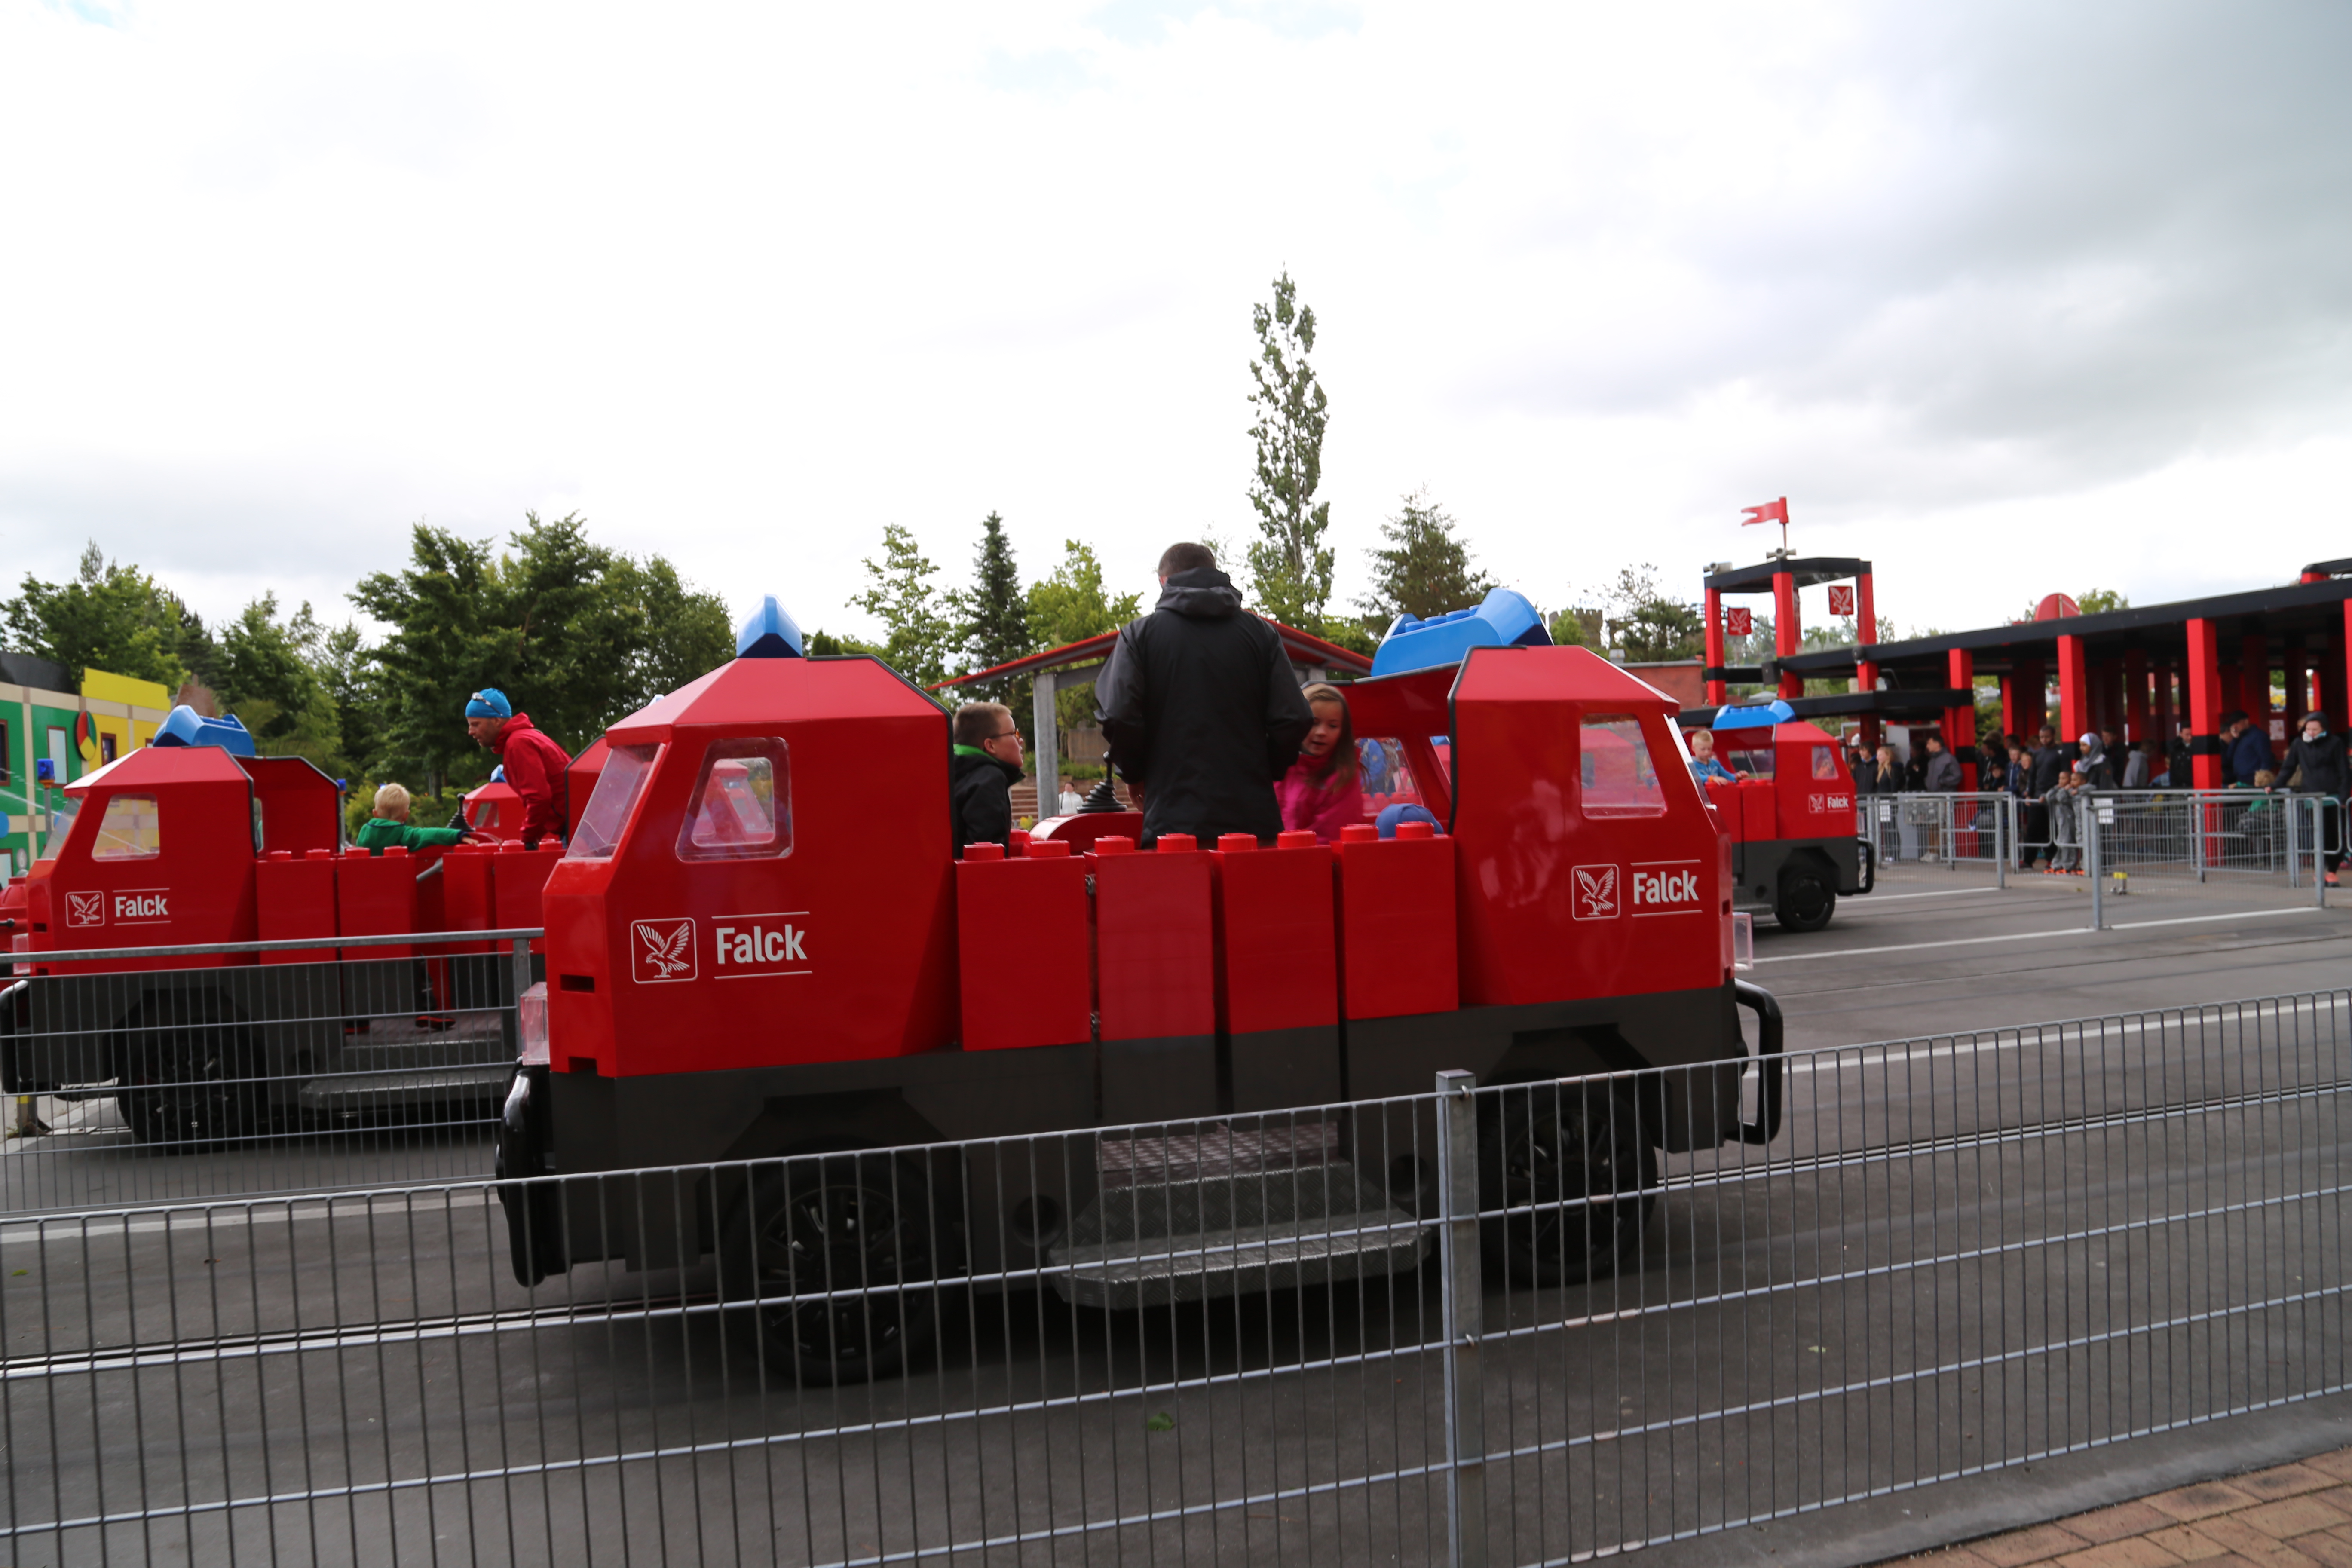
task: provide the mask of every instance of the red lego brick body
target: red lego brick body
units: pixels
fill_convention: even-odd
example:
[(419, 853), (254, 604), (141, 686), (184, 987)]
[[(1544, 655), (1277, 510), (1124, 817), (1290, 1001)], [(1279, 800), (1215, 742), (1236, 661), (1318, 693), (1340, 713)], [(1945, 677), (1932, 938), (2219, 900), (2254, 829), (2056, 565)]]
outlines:
[[(266, 942), (337, 934), (336, 860), (331, 850), (315, 849), (299, 856), (283, 850), (269, 852), (256, 868), (258, 940)], [(259, 956), (264, 965), (331, 962), (339, 956), (335, 946), (267, 952)]]
[[(336, 862), (337, 931), (343, 936), (369, 936), (407, 933), (416, 931), (417, 885), (415, 876), (425, 862), (396, 846), (374, 856), (363, 851), (346, 851)], [(412, 950), (407, 944), (385, 944), (350, 949), (351, 956), (374, 959), (409, 956)]]
[(1220, 1027), (1234, 1034), (1335, 1024), (1339, 1015), (1332, 850), (1317, 845), (1313, 833), (1285, 833), (1273, 851), (1263, 850), (1250, 835), (1227, 835), (1209, 858), (1214, 874), (1217, 1022)]
[(1459, 1004), (1453, 840), (1419, 823), (1403, 825), (1395, 839), (1382, 840), (1370, 825), (1345, 828), (1336, 850), (1343, 1010), (1349, 1019), (1369, 1019), (1453, 1011)]
[(1057, 844), (1036, 844), (1026, 858), (1007, 858), (998, 846), (973, 846), (955, 867), (962, 1047), (969, 1051), (1077, 1043), (1091, 1038), (1090, 912), (1087, 887), (1087, 865)]
[(1150, 853), (1137, 853), (1124, 838), (1099, 838), (1087, 862), (1096, 879), (1096, 933), (1101, 1039), (1108, 1041), (1211, 1035), (1216, 1028), (1215, 971), (1210, 862), (1187, 836), (1167, 835)]

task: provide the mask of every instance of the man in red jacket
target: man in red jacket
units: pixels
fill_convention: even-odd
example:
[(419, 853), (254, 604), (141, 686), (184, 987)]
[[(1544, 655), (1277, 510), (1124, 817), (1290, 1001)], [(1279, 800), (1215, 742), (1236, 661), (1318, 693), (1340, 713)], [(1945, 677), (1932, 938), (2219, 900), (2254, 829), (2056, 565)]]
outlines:
[(527, 847), (536, 848), (543, 837), (564, 837), (568, 818), (567, 771), (572, 759), (560, 745), (533, 726), (528, 715), (514, 713), (507, 696), (493, 687), (472, 693), (466, 707), (467, 733), (479, 744), (500, 754), (506, 781), (524, 802), (520, 836)]

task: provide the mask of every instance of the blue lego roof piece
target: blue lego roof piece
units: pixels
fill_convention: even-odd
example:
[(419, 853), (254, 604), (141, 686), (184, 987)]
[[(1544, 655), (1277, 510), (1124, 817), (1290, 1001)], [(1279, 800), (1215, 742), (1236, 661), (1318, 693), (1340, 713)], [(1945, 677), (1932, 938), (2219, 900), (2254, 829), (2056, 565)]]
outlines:
[(189, 705), (175, 705), (149, 743), (161, 747), (185, 746), (215, 746), (235, 756), (256, 756), (255, 743), (246, 727), (234, 715), (211, 719), (197, 714)]
[(1472, 648), (1483, 647), (1549, 646), (1552, 639), (1532, 603), (1514, 590), (1500, 587), (1491, 590), (1480, 605), (1422, 620), (1406, 614), (1397, 616), (1375, 654), (1371, 675), (1378, 677), (1458, 663)]
[(801, 629), (772, 595), (762, 597), (761, 605), (739, 630), (737, 658), (804, 658), (805, 645)]
[(1794, 720), (1793, 710), (1786, 700), (1775, 699), (1766, 703), (1720, 708), (1709, 726), (1717, 731), (1770, 727)]

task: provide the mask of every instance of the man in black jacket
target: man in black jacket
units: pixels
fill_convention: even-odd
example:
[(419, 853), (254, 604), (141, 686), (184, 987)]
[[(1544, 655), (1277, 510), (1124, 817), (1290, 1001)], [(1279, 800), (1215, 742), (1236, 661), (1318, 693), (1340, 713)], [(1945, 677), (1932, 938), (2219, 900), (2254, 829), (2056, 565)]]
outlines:
[(1021, 734), (1005, 705), (974, 701), (959, 709), (953, 719), (950, 766), (950, 795), (956, 828), (955, 855), (961, 859), (967, 845), (993, 842), (1009, 847), (1013, 823), (1009, 789), (1023, 777)]
[(1165, 833), (1192, 834), (1208, 849), (1222, 833), (1249, 833), (1269, 842), (1282, 828), (1274, 784), (1297, 759), (1301, 742), (1315, 722), (1276, 633), (1264, 619), (1243, 611), (1241, 596), (1205, 546), (1181, 542), (1167, 549), (1158, 567), (1161, 593), (1153, 611), (1123, 628), (1095, 686), (1111, 765), (1141, 800), (1145, 845)]
[(2051, 844), (2050, 821), (2046, 797), (2071, 767), (2072, 752), (2058, 746), (2055, 728), (2045, 724), (2039, 729), (2037, 747), (2031, 753), (2019, 846), (2021, 869), (2032, 867), (2036, 856), (2046, 849), (2054, 864), (2056, 848)]
[[(2277, 773), (2282, 784), (2291, 779), (2297, 793), (2324, 795), (2338, 803), (2339, 814), (2352, 790), (2352, 760), (2348, 760), (2344, 738), (2328, 731), (2325, 714), (2316, 711), (2307, 714)], [(2322, 826), (2323, 842), (2336, 841), (2340, 847), (2326, 856), (2324, 875), (2327, 885), (2336, 885), (2343, 856), (2340, 835), (2346, 830), (2339, 826)]]

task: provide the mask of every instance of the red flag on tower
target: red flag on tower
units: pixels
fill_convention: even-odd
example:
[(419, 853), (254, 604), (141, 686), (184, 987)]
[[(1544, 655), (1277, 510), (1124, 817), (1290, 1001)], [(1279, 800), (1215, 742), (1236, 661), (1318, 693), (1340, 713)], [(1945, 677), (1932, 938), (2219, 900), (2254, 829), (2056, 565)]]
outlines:
[(1787, 498), (1783, 497), (1770, 502), (1744, 508), (1743, 526), (1756, 523), (1777, 522), (1784, 526), (1789, 522)]

